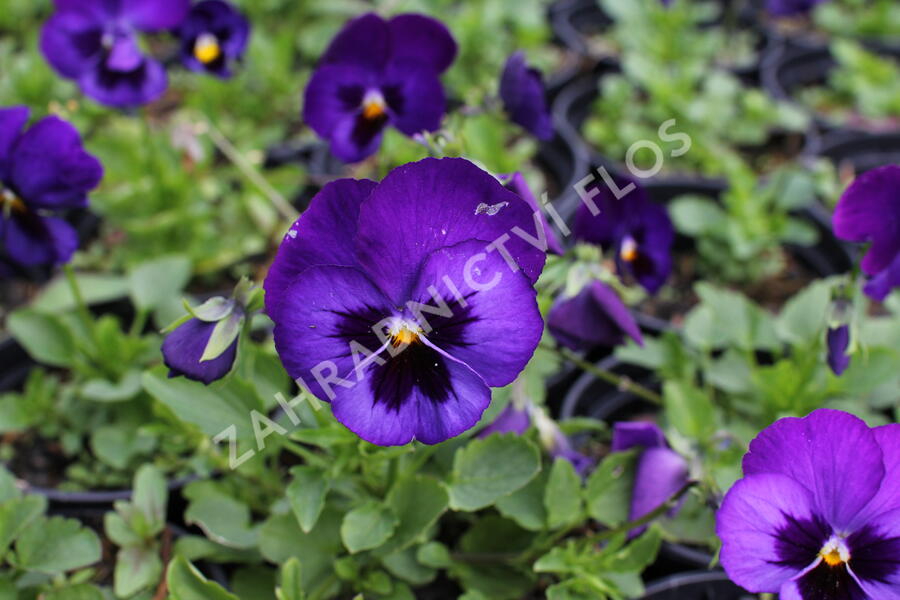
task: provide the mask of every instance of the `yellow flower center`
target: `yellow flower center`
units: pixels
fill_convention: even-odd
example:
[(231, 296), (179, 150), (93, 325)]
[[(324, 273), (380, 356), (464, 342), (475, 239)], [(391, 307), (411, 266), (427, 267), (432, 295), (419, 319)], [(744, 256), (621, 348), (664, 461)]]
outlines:
[(392, 344), (395, 346), (406, 345), (411, 344), (417, 341), (419, 337), (418, 332), (412, 330), (404, 326), (392, 334)]
[(378, 92), (371, 92), (363, 99), (363, 110), (362, 114), (364, 119), (371, 121), (377, 120), (383, 117), (386, 113), (386, 103), (383, 96)]
[(826, 543), (824, 547), (820, 550), (819, 555), (826, 564), (830, 567), (836, 567), (849, 562), (850, 558), (850, 553), (843, 541), (834, 537)]
[(639, 256), (637, 243), (632, 238), (628, 237), (624, 241), (621, 247), (620, 255), (623, 260), (627, 262), (634, 262)]
[(24, 214), (27, 210), (24, 202), (9, 190), (0, 188), (0, 211), (7, 215), (13, 212), (20, 214)]
[(219, 58), (222, 52), (218, 39), (214, 34), (209, 33), (205, 33), (196, 38), (194, 49), (194, 54), (197, 60), (206, 65), (210, 64)]

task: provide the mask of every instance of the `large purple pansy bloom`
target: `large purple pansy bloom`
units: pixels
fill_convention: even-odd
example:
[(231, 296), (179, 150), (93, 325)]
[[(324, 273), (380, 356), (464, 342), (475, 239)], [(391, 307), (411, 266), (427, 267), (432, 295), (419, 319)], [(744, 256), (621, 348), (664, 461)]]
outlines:
[(767, 0), (766, 5), (766, 9), (769, 14), (778, 17), (796, 16), (810, 12), (817, 5), (827, 0)]
[(894, 288), (900, 287), (900, 165), (890, 165), (869, 171), (859, 176), (843, 194), (836, 207), (833, 218), (833, 230), (840, 239), (863, 243), (871, 243), (871, 247), (861, 263), (862, 270), (871, 277), (865, 288), (867, 295), (882, 302)]
[(203, 0), (193, 6), (177, 32), (181, 42), (181, 60), (185, 67), (193, 71), (208, 72), (222, 78), (231, 77), (231, 66), (242, 58), (248, 43), (250, 32), (250, 25), (245, 16), (233, 5), (223, 0)]
[(743, 463), (744, 476), (727, 494), (717, 516), (717, 532), (723, 542), (720, 560), (732, 580), (751, 592), (778, 593), (783, 600), (895, 600), (900, 598), (900, 424), (871, 429), (857, 417), (840, 411), (820, 409), (801, 419), (785, 417), (762, 432), (752, 443)]
[(66, 221), (56, 216), (63, 211), (87, 206), (87, 193), (98, 185), (103, 175), (102, 167), (97, 159), (85, 151), (79, 134), (72, 125), (54, 116), (45, 118), (24, 130), (30, 114), (27, 107), (0, 108), (0, 239), (9, 260), (24, 266), (58, 264), (68, 262), (78, 245), (78, 234)]
[(304, 120), (322, 137), (329, 140), (333, 154), (346, 162), (360, 161), (378, 150), (385, 126), (392, 125), (408, 136), (438, 129), (446, 108), (445, 93), (439, 78), (440, 74), (448, 68), (456, 56), (457, 46), (448, 29), (437, 20), (417, 14), (399, 15), (387, 20), (371, 13), (351, 20), (333, 40), (306, 88), (303, 112)]
[[(614, 425), (612, 444), (612, 452), (621, 452), (636, 448), (642, 448), (637, 465), (629, 512), (629, 521), (637, 520), (654, 511), (684, 487), (688, 480), (689, 471), (687, 461), (679, 454), (670, 448), (663, 433), (656, 424), (647, 422), (619, 422)], [(646, 528), (641, 528), (630, 533), (636, 536)]]
[(614, 347), (622, 343), (627, 335), (640, 345), (643, 343), (641, 331), (634, 318), (615, 290), (601, 281), (595, 280), (586, 285), (575, 297), (562, 297), (557, 300), (549, 313), (547, 322), (549, 330), (559, 344), (576, 351), (588, 350), (596, 346)]
[[(504, 189), (496, 179), (463, 159), (427, 159), (394, 169), (379, 185), (369, 181), (339, 180), (324, 187), (285, 238), (265, 282), (267, 312), (275, 323), (275, 346), (289, 374), (322, 400), (331, 401), (334, 417), (365, 440), (382, 445), (402, 445), (415, 439), (431, 445), (473, 428), (490, 402), (490, 387), (509, 385), (529, 360), (541, 336), (542, 325), (533, 284), (542, 269), (545, 254), (529, 244), (505, 237), (512, 228), (533, 229), (532, 211), (518, 196)], [(491, 242), (506, 239), (504, 251)]]
[(560, 255), (564, 254), (565, 250), (561, 242), (555, 232), (550, 225), (541, 206), (528, 185), (523, 175), (519, 171), (511, 174), (499, 176), (501, 183), (509, 190), (517, 194), (521, 198), (527, 202), (537, 216), (543, 228), (545, 238), (544, 238), (547, 251)]
[(500, 96), (506, 111), (512, 121), (542, 140), (552, 139), (554, 132), (552, 118), (547, 105), (545, 89), (541, 73), (527, 64), (523, 53), (519, 51), (511, 55), (507, 60), (500, 80)]
[[(614, 178), (619, 190), (625, 190), (633, 184), (634, 188), (620, 198), (605, 184), (598, 182), (595, 189), (589, 190), (593, 206), (583, 201), (576, 214), (573, 231), (577, 239), (601, 246), (604, 250), (613, 253), (619, 272), (631, 276), (650, 293), (655, 293), (667, 280), (672, 268), (671, 250), (675, 235), (673, 225), (665, 208), (652, 201), (640, 185), (625, 178)], [(594, 216), (592, 209), (599, 211)]]
[(167, 86), (167, 78), (163, 64), (142, 53), (137, 32), (154, 32), (169, 29), (179, 25), (187, 13), (190, 5), (189, 0), (55, 0), (56, 11), (44, 26), (41, 39), (41, 48), (47, 60), (59, 74), (77, 82), (85, 94), (102, 104), (122, 108), (138, 106), (154, 100), (164, 92)]

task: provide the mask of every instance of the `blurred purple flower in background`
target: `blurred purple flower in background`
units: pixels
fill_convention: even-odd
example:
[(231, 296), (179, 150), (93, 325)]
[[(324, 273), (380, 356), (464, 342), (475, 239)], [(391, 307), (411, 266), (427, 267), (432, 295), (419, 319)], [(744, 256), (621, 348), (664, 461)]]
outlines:
[(43, 27), (41, 38), (41, 49), (46, 59), (61, 76), (76, 81), (86, 95), (103, 104), (119, 108), (135, 107), (149, 102), (161, 96), (167, 87), (167, 77), (163, 64), (143, 53), (138, 36), (138, 32), (155, 32), (171, 29), (179, 25), (187, 14), (190, 4), (189, 0), (55, 0), (56, 11)]
[(613, 288), (601, 281), (595, 280), (587, 284), (575, 297), (560, 297), (550, 311), (547, 320), (549, 330), (558, 343), (574, 351), (588, 350), (595, 346), (613, 347), (622, 343), (627, 335), (640, 345), (644, 345), (640, 329), (630, 311)]
[(524, 434), (531, 426), (530, 406), (521, 407), (517, 406), (515, 402), (511, 401), (507, 405), (490, 424), (479, 432), (478, 437), (486, 437), (495, 433), (501, 434), (508, 433)]
[[(533, 227), (532, 211), (522, 199), (502, 187), (498, 180), (462, 158), (425, 159), (393, 170), (379, 185), (369, 181), (341, 180), (326, 185), (287, 234), (265, 282), (267, 312), (275, 323), (275, 346), (288, 373), (320, 399), (331, 402), (335, 418), (362, 438), (378, 445), (403, 445), (415, 439), (433, 445), (474, 427), (491, 400), (491, 388), (511, 383), (531, 357), (544, 330), (533, 284), (541, 272), (546, 254), (521, 240), (510, 240), (506, 247), (518, 270), (513, 271), (499, 252), (487, 252), (487, 246), (517, 226), (529, 232)], [(430, 306), (430, 310), (416, 315), (415, 306)]]
[(836, 206), (833, 218), (834, 235), (842, 239), (871, 245), (861, 264), (862, 270), (871, 277), (864, 289), (867, 295), (878, 301), (883, 301), (894, 288), (900, 287), (900, 165), (890, 165), (869, 171), (859, 176), (844, 193)]
[(439, 76), (452, 64), (457, 52), (457, 46), (450, 32), (440, 21), (417, 14), (402, 14), (386, 20), (372, 12), (348, 22), (328, 47), (305, 91), (303, 117), (307, 124), (331, 144), (332, 153), (345, 162), (357, 162), (375, 153), (380, 145), (385, 126), (392, 125), (408, 136), (439, 129), (446, 107), (446, 98)]
[(517, 51), (508, 58), (501, 76), (500, 87), (500, 96), (509, 118), (539, 139), (548, 140), (553, 139), (554, 129), (551, 115), (547, 104), (546, 93), (541, 72), (528, 66), (523, 52)]
[(192, 6), (190, 12), (177, 30), (181, 43), (181, 60), (185, 67), (192, 71), (207, 72), (223, 78), (231, 77), (231, 66), (242, 58), (248, 44), (250, 32), (250, 24), (244, 15), (233, 5), (222, 0), (204, 0)]
[(861, 419), (841, 411), (820, 409), (803, 418), (783, 418), (764, 430), (752, 443), (743, 461), (744, 477), (729, 490), (717, 515), (717, 532), (723, 543), (720, 560), (732, 581), (754, 593), (778, 593), (784, 600), (832, 600), (897, 599), (900, 588), (900, 425), (889, 425), (870, 429)]
[(815, 8), (815, 6), (828, 0), (766, 0), (766, 9), (769, 14), (773, 16), (780, 17), (795, 16), (804, 14), (809, 12)]
[(87, 192), (98, 186), (103, 176), (103, 168), (97, 159), (84, 150), (81, 137), (72, 125), (54, 116), (46, 117), (25, 130), (30, 113), (26, 106), (0, 109), (0, 240), (9, 261), (25, 266), (60, 264), (68, 262), (78, 246), (78, 235), (71, 225), (56, 215), (69, 209), (87, 207)]
[[(648, 422), (617, 422), (614, 426), (612, 445), (612, 452), (621, 452), (636, 448), (643, 448), (638, 458), (629, 512), (629, 521), (634, 521), (649, 514), (669, 500), (687, 484), (689, 472), (687, 461), (679, 454), (670, 448), (663, 433), (656, 424)], [(631, 531), (631, 535), (639, 535), (646, 527)]]

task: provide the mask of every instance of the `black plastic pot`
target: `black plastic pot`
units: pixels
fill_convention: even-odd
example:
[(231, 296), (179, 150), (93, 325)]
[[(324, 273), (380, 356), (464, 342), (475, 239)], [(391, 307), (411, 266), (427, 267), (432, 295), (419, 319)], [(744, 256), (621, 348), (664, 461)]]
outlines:
[(730, 581), (725, 573), (721, 571), (703, 571), (681, 574), (659, 581), (647, 586), (643, 600), (755, 600), (756, 596), (745, 591)]
[(811, 143), (807, 151), (807, 155), (826, 157), (841, 170), (850, 169), (855, 175), (878, 167), (894, 164), (900, 164), (900, 133), (883, 133), (863, 134), (845, 131), (837, 131), (818, 136)]
[[(768, 93), (777, 99), (797, 103), (796, 93), (803, 88), (826, 84), (832, 71), (838, 64), (827, 46), (807, 46), (799, 45), (795, 42), (772, 44), (763, 61), (761, 81)], [(814, 117), (815, 123), (823, 132), (836, 131), (862, 132), (869, 134), (874, 130), (865, 125), (843, 124), (835, 123), (825, 115), (816, 113)], [(891, 51), (886, 49), (880, 53), (900, 61), (900, 49)], [(900, 133), (900, 125), (896, 130)]]

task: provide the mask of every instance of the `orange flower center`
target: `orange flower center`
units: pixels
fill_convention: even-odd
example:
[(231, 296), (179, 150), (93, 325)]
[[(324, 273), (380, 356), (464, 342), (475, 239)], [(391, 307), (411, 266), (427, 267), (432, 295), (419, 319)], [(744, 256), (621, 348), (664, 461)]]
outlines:
[(623, 260), (627, 262), (631, 262), (636, 261), (639, 255), (637, 243), (631, 238), (629, 237), (624, 240), (620, 250), (620, 255)]
[(390, 331), (392, 346), (397, 347), (403, 345), (407, 345), (415, 343), (419, 341), (419, 331), (411, 328), (407, 324), (402, 324)]
[(371, 92), (363, 99), (363, 109), (362, 114), (364, 119), (371, 121), (378, 120), (386, 114), (386, 103), (383, 96), (377, 92)]
[(27, 210), (24, 202), (9, 190), (0, 188), (0, 209), (5, 215), (14, 212), (20, 214), (24, 214)]
[(850, 558), (850, 553), (844, 542), (838, 538), (831, 538), (820, 551), (819, 555), (826, 564), (830, 567), (836, 567), (849, 562)]

